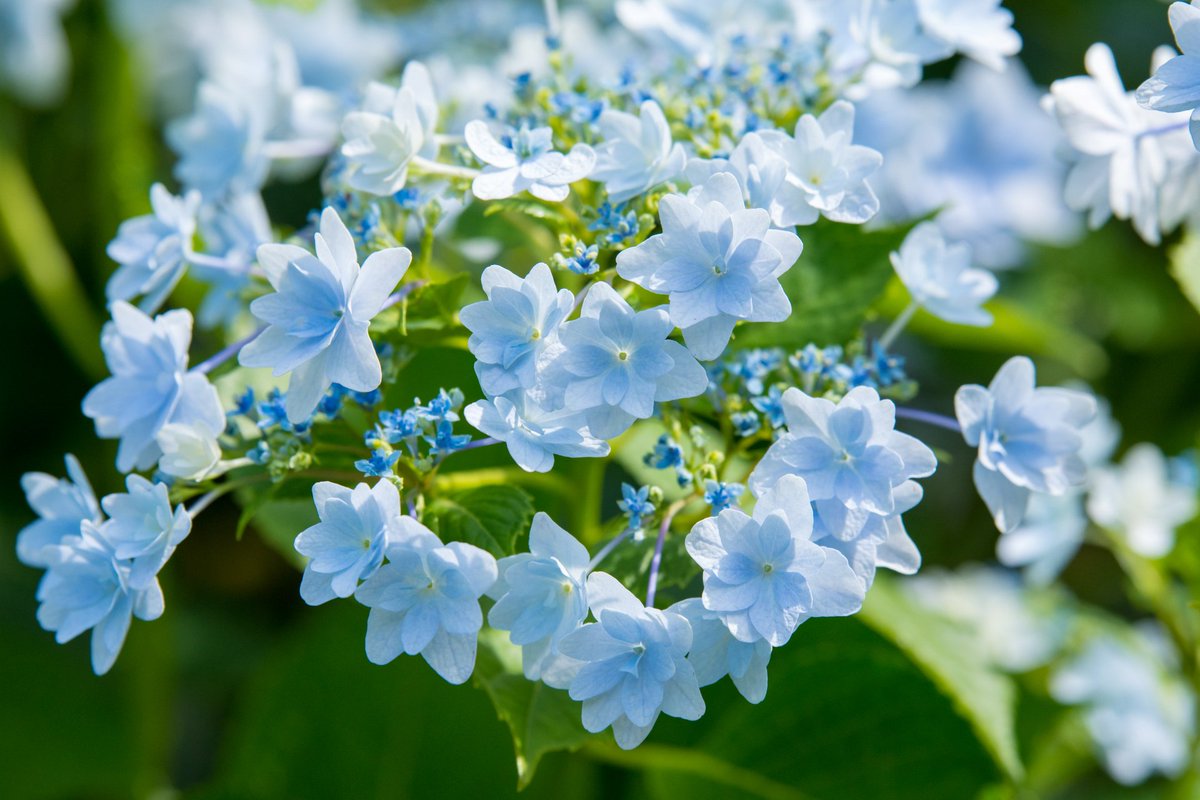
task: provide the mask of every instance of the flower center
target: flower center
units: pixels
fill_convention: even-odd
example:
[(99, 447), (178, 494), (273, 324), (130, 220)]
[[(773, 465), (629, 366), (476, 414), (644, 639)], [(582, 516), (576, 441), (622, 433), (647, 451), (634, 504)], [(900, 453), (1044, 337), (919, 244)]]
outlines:
[(628, 352), (622, 350), (618, 352), (617, 356), (620, 361), (627, 361), (629, 357)]
[(531, 331), (530, 336), (531, 340), (536, 341), (541, 339), (542, 335), (540, 329), (535, 327)]
[(772, 573), (774, 569), (773, 565), (770, 563), (764, 563), (762, 569), (764, 575)]

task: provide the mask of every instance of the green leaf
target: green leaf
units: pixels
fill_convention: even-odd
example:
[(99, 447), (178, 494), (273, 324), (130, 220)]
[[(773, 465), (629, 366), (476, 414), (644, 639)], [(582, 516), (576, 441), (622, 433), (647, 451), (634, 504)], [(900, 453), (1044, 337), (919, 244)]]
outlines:
[(1189, 227), (1180, 243), (1170, 250), (1170, 273), (1178, 283), (1183, 293), (1197, 310), (1200, 310), (1200, 234)]
[(244, 503), (237, 530), (239, 538), (247, 526), (252, 525), (262, 540), (297, 568), (303, 568), (306, 559), (294, 549), (294, 541), (297, 534), (318, 522), (319, 518), (311, 495), (303, 497), (277, 498), (267, 493), (261, 498), (252, 498)]
[(792, 303), (792, 313), (784, 323), (754, 323), (739, 328), (736, 333), (737, 347), (770, 346), (800, 347), (811, 342), (821, 345), (843, 343), (857, 337), (872, 307), (884, 292), (893, 274), (888, 254), (900, 246), (909, 229), (905, 226), (866, 232), (859, 226), (822, 222), (802, 230), (804, 250), (800, 259), (780, 280)]
[(1015, 735), (1015, 710), (1016, 690), (1011, 680), (988, 662), (975, 644), (969, 632), (918, 604), (900, 588), (898, 581), (882, 574), (876, 581), (859, 616), (865, 623), (897, 645), (953, 702), (956, 709), (970, 724), (999, 767), (1013, 780), (1021, 779), (1023, 770)]
[(519, 649), (509, 643), (500, 632), (490, 631), (492, 635), (481, 638), (474, 678), (475, 683), (488, 694), (500, 719), (508, 725), (512, 737), (518, 776), (518, 788), (523, 789), (529, 785), (543, 756), (551, 751), (576, 750), (586, 742), (599, 738), (585, 732), (581, 723), (581, 704), (571, 700), (566, 691), (553, 689), (543, 683), (527, 681), (521, 670)]
[(518, 537), (528, 532), (534, 513), (533, 498), (521, 488), (509, 485), (490, 485), (443, 494), (435, 499), (428, 507), (426, 515), (435, 519), (439, 536), (445, 541), (462, 541), (483, 548), (498, 558), (514, 553)]
[(772, 798), (795, 800), (833, 800), (837, 798), (870, 798), (874, 800), (965, 800), (1002, 778), (988, 752), (950, 701), (904, 652), (855, 618), (812, 619), (799, 628), (787, 645), (774, 651), (770, 665), (770, 688), (763, 704), (749, 705), (726, 679), (705, 690), (706, 714), (698, 724), (661, 717), (647, 744), (629, 754), (587, 746), (587, 755), (645, 771), (651, 796), (665, 800)]
[(367, 611), (353, 603), (333, 603), (304, 611), (299, 624), (288, 630), (252, 678), (240, 685), (230, 731), (223, 737), (223, 755), (214, 781), (201, 796), (211, 798), (352, 797), (364, 798), (516, 797), (516, 776), (504, 726), (496, 719), (485, 694), (469, 686), (450, 686), (419, 657), (400, 656), (385, 667), (368, 663), (363, 650)]
[(482, 213), (486, 217), (501, 213), (513, 212), (539, 219), (553, 222), (557, 225), (565, 224), (567, 219), (556, 206), (525, 198), (515, 197), (489, 202)]

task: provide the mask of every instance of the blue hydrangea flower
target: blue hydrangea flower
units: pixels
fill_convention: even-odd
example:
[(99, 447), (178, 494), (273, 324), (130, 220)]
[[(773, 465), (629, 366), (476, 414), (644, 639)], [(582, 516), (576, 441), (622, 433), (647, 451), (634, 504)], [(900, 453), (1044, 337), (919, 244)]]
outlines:
[(370, 578), (380, 566), (388, 546), (400, 536), (401, 509), (399, 492), (392, 482), (380, 479), (373, 488), (362, 482), (352, 490), (331, 482), (319, 482), (313, 485), (313, 498), (320, 521), (297, 535), (294, 542), (295, 551), (309, 559), (301, 581), (300, 595), (310, 605), (318, 605), (338, 597), (345, 598), (355, 593), (360, 581)]
[(1157, 772), (1173, 778), (1185, 772), (1193, 754), (1192, 740), (1195, 730), (1195, 697), (1182, 680), (1171, 675), (1164, 632), (1157, 628), (1139, 629), (1136, 636), (1120, 639), (1108, 634), (1090, 641), (1083, 651), (1055, 670), (1049, 681), (1050, 694), (1061, 704), (1084, 706), (1084, 723), (1106, 770), (1119, 784), (1138, 785)]
[(775, 647), (785, 644), (798, 626), (812, 616), (847, 616), (859, 611), (866, 592), (843, 554), (812, 542), (813, 513), (804, 479), (787, 474), (759, 498), (752, 517), (733, 507), (697, 523), (685, 539), (687, 550), (704, 572), (703, 607), (718, 613), (736, 639), (750, 643), (763, 638)]
[(779, 385), (770, 387), (767, 394), (751, 398), (751, 403), (755, 409), (766, 416), (772, 428), (777, 429), (783, 427), (786, 423), (782, 400), (783, 390)]
[(572, 272), (582, 275), (592, 275), (599, 271), (599, 264), (597, 260), (599, 252), (599, 247), (595, 244), (585, 246), (583, 242), (576, 242), (572, 252), (569, 256), (556, 255), (556, 265), (564, 265)]
[(390, 196), (405, 186), (409, 165), (416, 155), (430, 160), (437, 156), (438, 146), (435, 134), (438, 121), (438, 107), (428, 70), (419, 62), (412, 61), (405, 67), (399, 90), (374, 82), (367, 87), (362, 109), (346, 114), (342, 124), (342, 133), (345, 140), (340, 152), (346, 160), (347, 179), (350, 186), (357, 190), (380, 196)]
[(600, 115), (598, 125), (603, 141), (596, 149), (596, 164), (590, 178), (604, 184), (611, 203), (622, 203), (672, 179), (682, 172), (686, 163), (686, 155), (681, 144), (673, 142), (669, 124), (660, 106), (653, 99), (641, 103), (639, 116), (611, 109)]
[(1183, 2), (1174, 2), (1168, 11), (1171, 26), (1181, 53), (1158, 67), (1153, 76), (1145, 81), (1136, 92), (1137, 101), (1145, 108), (1166, 112), (1193, 111), (1189, 127), (1195, 146), (1200, 149), (1200, 92), (1200, 6)]
[(539, 356), (556, 338), (559, 325), (573, 309), (574, 296), (568, 289), (557, 290), (550, 267), (537, 263), (523, 280), (499, 265), (490, 266), (482, 273), (482, 286), (489, 299), (468, 305), (460, 311), (461, 322), (472, 332), (467, 344), (477, 360), (475, 368), (482, 388), (488, 394), (497, 395), (518, 387), (531, 388), (536, 381)]
[(636, 488), (627, 483), (622, 483), (622, 498), (618, 503), (618, 507), (628, 519), (627, 530), (637, 530), (642, 527), (643, 519), (653, 514), (656, 507), (648, 500), (650, 489), (649, 485)]
[(420, 417), (415, 408), (403, 411), (385, 411), (380, 414), (380, 423), (377, 429), (379, 435), (390, 444), (396, 444), (404, 440), (414, 438), (419, 434)]
[(83, 399), (83, 413), (94, 420), (97, 433), (101, 438), (119, 438), (117, 468), (123, 472), (150, 468), (163, 452), (155, 438), (168, 422), (201, 426), (216, 436), (225, 429), (225, 415), (216, 390), (203, 374), (187, 371), (193, 317), (187, 310), (174, 310), (152, 318), (122, 300), (112, 304), (112, 321), (106, 324), (101, 337), (101, 345), (112, 375), (93, 388)]
[(1162, 452), (1152, 443), (1140, 443), (1130, 449), (1119, 466), (1098, 468), (1092, 475), (1087, 505), (1088, 515), (1099, 525), (1118, 535), (1132, 551), (1148, 558), (1160, 558), (1170, 553), (1175, 544), (1177, 528), (1195, 517), (1197, 510), (1196, 486), (1171, 476), (1170, 466)]
[(569, 195), (569, 184), (589, 176), (596, 162), (595, 152), (587, 144), (577, 144), (565, 155), (553, 149), (552, 132), (549, 127), (511, 129), (500, 138), (496, 137), (485, 122), (475, 119), (466, 125), (464, 133), (468, 147), (486, 166), (472, 183), (472, 192), (479, 200), (498, 200), (528, 191), (536, 198), (550, 202), (562, 202)]
[(21, 479), (21, 485), (30, 508), (38, 515), (38, 519), (26, 526), (17, 535), (16, 548), (18, 559), (28, 566), (45, 568), (48, 564), (45, 548), (60, 544), (69, 536), (79, 536), (80, 524), (86, 520), (98, 526), (102, 520), (100, 506), (85, 473), (75, 456), (68, 454), (65, 458), (67, 478), (61, 479), (45, 473), (35, 472), (25, 473)]
[(1021, 50), (1022, 38), (1013, 28), (1013, 15), (1011, 11), (1001, 7), (1002, 0), (914, 0), (923, 32), (933, 40), (943, 44), (947, 49), (946, 56), (955, 51), (960, 52), (992, 69), (999, 71), (1004, 69), (1007, 57), (1014, 56)]
[(3, 0), (0, 4), (0, 89), (6, 93), (10, 90), (26, 102), (37, 104), (49, 103), (59, 98), (65, 86), (70, 59), (70, 50), (61, 17), (70, 10), (71, 3), (66, 0)]
[(1088, 524), (1082, 492), (1059, 495), (1033, 494), (1020, 525), (999, 537), (996, 546), (997, 557), (1001, 564), (1010, 567), (1021, 567), (1026, 581), (1033, 585), (1048, 585), (1057, 577), (1083, 545)]
[(453, 424), (448, 418), (436, 423), (435, 436), (426, 436), (426, 441), (431, 447), (430, 456), (436, 458), (444, 457), (464, 448), (472, 439), (471, 434), (453, 434)]
[(812, 540), (824, 547), (836, 550), (842, 554), (862, 583), (865, 591), (870, 589), (878, 569), (882, 567), (904, 575), (915, 574), (921, 565), (921, 553), (906, 531), (901, 515), (915, 507), (922, 499), (923, 491), (919, 484), (910, 480), (897, 487), (894, 492), (895, 513), (888, 515), (846, 513), (843, 506), (823, 503), (814, 504), (814, 519)]
[(386, 547), (387, 562), (358, 588), (355, 595), (359, 602), (370, 608), (366, 639), (366, 650), (369, 661), (384, 665), (402, 653), (422, 656), (437, 673), (450, 683), (461, 684), (469, 678), (474, 669), (478, 634), (483, 622), (479, 599), (497, 580), (497, 561), (483, 549), (461, 542), (444, 543), (427, 528), (411, 517), (398, 517), (399, 536)]
[(609, 247), (620, 244), (630, 237), (636, 236), (640, 227), (636, 210), (622, 211), (623, 206), (615, 206), (605, 201), (598, 210), (598, 218), (589, 225), (589, 230), (603, 232), (601, 238)]
[(191, 532), (191, 517), (181, 504), (172, 509), (166, 483), (154, 483), (135, 473), (126, 478), (127, 492), (108, 495), (100, 502), (110, 518), (99, 527), (99, 531), (112, 546), (116, 559), (131, 560), (128, 576), (128, 585), (135, 590), (146, 589), (153, 584), (159, 571), (173, 553), (177, 545)]
[(694, 160), (688, 164), (688, 176), (700, 183), (713, 174), (726, 170), (736, 176), (750, 207), (768, 210), (773, 224), (782, 228), (813, 224), (821, 215), (834, 221), (861, 224), (873, 217), (879, 210), (879, 201), (866, 180), (883, 162), (881, 154), (870, 147), (852, 144), (855, 110), (851, 103), (840, 99), (818, 116), (804, 114), (797, 123), (793, 137), (781, 131), (769, 130), (746, 134), (726, 159)]
[(635, 419), (645, 419), (653, 416), (655, 403), (697, 396), (704, 392), (708, 384), (706, 372), (684, 346), (667, 338), (674, 328), (664, 307), (637, 312), (607, 283), (597, 283), (588, 291), (578, 318), (562, 325), (559, 331), (560, 346), (554, 356), (554, 366), (564, 371), (565, 404), (568, 409), (583, 412), (593, 436), (611, 439), (627, 429)]
[(393, 467), (398, 461), (401, 454), (395, 451), (387, 451), (379, 449), (374, 449), (369, 458), (356, 460), (354, 463), (355, 469), (369, 477), (389, 477), (393, 475)]
[(589, 552), (577, 539), (557, 525), (547, 514), (539, 512), (534, 518), (529, 535), (529, 551), (501, 559), (498, 563), (499, 578), (489, 593), (497, 601), (488, 614), (488, 623), (497, 630), (509, 631), (512, 643), (522, 648), (523, 672), (529, 680), (541, 680), (555, 688), (565, 689), (572, 675), (572, 665), (558, 651), (558, 642), (582, 624), (588, 613), (586, 581), (589, 569)]
[(560, 652), (582, 663), (568, 690), (572, 699), (583, 702), (582, 722), (585, 729), (595, 734), (611, 726), (618, 746), (629, 750), (643, 742), (661, 713), (687, 720), (700, 719), (705, 709), (694, 669), (685, 657), (692, 644), (692, 631), (687, 619), (676, 613), (646, 607), (612, 576), (598, 571), (588, 578), (587, 591), (591, 610), (597, 621), (583, 626), (563, 638), (559, 644)]
[(720, 172), (685, 195), (663, 196), (659, 208), (663, 232), (617, 255), (617, 269), (620, 276), (654, 293), (669, 295), (670, 320), (682, 329), (685, 341), (696, 357), (707, 360), (721, 356), (737, 321), (782, 321), (790, 315), (791, 305), (778, 280), (799, 258), (802, 244), (794, 232), (770, 229), (770, 216), (762, 209), (746, 209), (736, 177)]
[[(883, 162), (882, 154), (870, 148), (852, 143), (855, 106), (840, 99), (819, 115), (804, 114), (798, 121), (792, 138), (779, 131), (764, 131), (755, 135), (763, 137), (767, 146), (781, 155), (787, 163), (787, 175), (781, 186), (783, 193), (782, 202), (789, 210), (792, 218), (816, 220), (817, 213), (833, 221), (860, 224), (866, 222), (879, 211), (879, 201), (866, 180)], [(811, 210), (805, 214), (804, 206)]]
[(690, 598), (670, 606), (670, 610), (686, 618), (692, 627), (693, 639), (687, 658), (694, 668), (699, 686), (703, 687), (711, 685), (728, 675), (744, 698), (755, 705), (765, 698), (768, 681), (767, 668), (772, 650), (771, 644), (763, 638), (751, 643), (739, 641), (729, 630), (718, 613), (706, 609), (701, 598)]
[(564, 410), (554, 411), (545, 409), (527, 393), (516, 391), (509, 394), (475, 402), (464, 409), (464, 416), (468, 422), (483, 433), (505, 443), (514, 462), (528, 472), (547, 472), (552, 468), (555, 455), (573, 458), (606, 456), (609, 452), (609, 444), (591, 435), (581, 414)]
[(198, 190), (206, 200), (215, 201), (231, 195), (257, 191), (265, 181), (270, 163), (264, 148), (266, 131), (261, 113), (249, 107), (251, 100), (206, 80), (197, 88), (195, 108), (190, 116), (173, 121), (166, 129), (167, 141), (179, 157), (174, 173), (187, 190)]
[(157, 183), (152, 186), (150, 194), (152, 213), (125, 221), (118, 230), (118, 235), (107, 247), (107, 255), (120, 265), (107, 284), (106, 293), (109, 301), (127, 300), (144, 295), (143, 306), (149, 309), (157, 308), (176, 285), (184, 273), (197, 225), (196, 218), (201, 199), (198, 192), (190, 192), (182, 197), (175, 197), (161, 184)]
[(743, 484), (730, 482), (721, 482), (713, 480), (705, 480), (705, 488), (704, 499), (711, 507), (711, 515), (716, 515), (725, 510), (736, 506), (739, 498), (743, 493), (745, 488)]
[(94, 672), (101, 676), (111, 669), (122, 646), (133, 616), (146, 621), (157, 619), (164, 611), (163, 595), (157, 580), (152, 577), (144, 587), (136, 588), (130, 578), (131, 568), (128, 561), (119, 559), (104, 535), (89, 521), (83, 521), (79, 535), (47, 550), (47, 570), (38, 587), (38, 622), (46, 630), (55, 632), (57, 643), (65, 643), (91, 628), (91, 659)]
[(881, 400), (875, 389), (857, 386), (836, 404), (827, 399), (812, 397), (793, 387), (785, 392), (782, 399), (788, 430), (773, 444), (748, 479), (751, 490), (760, 497), (786, 475), (799, 475), (807, 483), (807, 490), (822, 514), (831, 519), (849, 516), (861, 528), (868, 514), (889, 516), (896, 513), (896, 489), (913, 478), (930, 476), (937, 466), (933, 452), (919, 440), (895, 430), (895, 406), (890, 400)]
[(314, 412), (321, 398), (334, 382), (354, 391), (369, 392), (381, 385), (382, 369), (368, 331), (371, 319), (379, 312), (411, 263), (411, 253), (406, 247), (392, 248), (371, 253), (360, 268), (352, 236), (334, 209), (326, 207), (315, 239), (316, 257), (298, 246), (275, 244), (259, 247), (258, 258), (275, 292), (252, 301), (251, 311), (270, 327), (240, 351), (239, 360), (244, 367), (271, 367), (276, 377), (291, 373), (286, 400), (287, 418), (294, 423), (304, 421)]
[(892, 266), (916, 303), (934, 315), (946, 321), (965, 325), (984, 326), (992, 324), (992, 315), (980, 306), (994, 295), (998, 287), (998, 281), (992, 273), (983, 269), (971, 268), (971, 247), (964, 243), (948, 243), (935, 223), (925, 222), (916, 226), (906, 237), (899, 250), (890, 255)]
[(737, 436), (741, 438), (753, 436), (761, 430), (762, 425), (761, 420), (757, 413), (750, 411), (744, 412), (735, 412), (730, 415), (730, 421)]
[(1035, 367), (1027, 357), (1014, 357), (1003, 365), (989, 386), (969, 385), (960, 388), (955, 397), (955, 409), (966, 443), (979, 449), (973, 472), (975, 485), (988, 507), (999, 530), (1006, 533), (1021, 523), (1031, 491), (1059, 495), (1082, 486), (1086, 476), (1086, 466), (1079, 454), (1083, 443), (1080, 431), (1096, 414), (1096, 403), (1093, 397), (1079, 391), (1057, 388), (1035, 388)]
[(444, 421), (455, 422), (460, 419), (457, 410), (463, 403), (463, 393), (458, 389), (453, 389), (448, 392), (443, 387), (438, 393), (426, 406), (417, 401), (412, 411), (420, 418), (434, 422), (440, 422)]

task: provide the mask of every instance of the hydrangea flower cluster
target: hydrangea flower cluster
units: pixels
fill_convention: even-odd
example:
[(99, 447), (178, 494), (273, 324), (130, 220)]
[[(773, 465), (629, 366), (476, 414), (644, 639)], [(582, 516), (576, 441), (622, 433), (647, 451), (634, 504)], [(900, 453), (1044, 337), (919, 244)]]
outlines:
[[(411, 58), (392, 82), (391, 42), (355, 16), (364, 47), (348, 54), (304, 47), (288, 16), (259, 18), (259, 46), (207, 54), (192, 109), (168, 125), (180, 194), (152, 187), (152, 213), (123, 223), (111, 245), (110, 317), (101, 342), (111, 374), (82, 401), (99, 437), (118, 440), (116, 465), (129, 490), (97, 502), (77, 461), (68, 457), (69, 481), (30, 472), (23, 485), (37, 518), (17, 539), (21, 561), (44, 570), (38, 620), (62, 642), (92, 628), (95, 672), (111, 668), (133, 616), (152, 620), (164, 611), (156, 578), (201, 511), (224, 494), (265, 502), (285, 482), (312, 494), (312, 524), (295, 532), (294, 549), (306, 562), (298, 593), (310, 605), (351, 597), (367, 608), (365, 655), (377, 665), (417, 654), (451, 684), (473, 676), (480, 645), (499, 648), (527, 679), (567, 692), (587, 732), (611, 730), (621, 748), (638, 747), (662, 715), (696, 721), (706, 712), (702, 689), (726, 677), (753, 704), (767, 696), (769, 659), (812, 618), (857, 614), (882, 569), (912, 575), (922, 558), (904, 523), (938, 464), (932, 448), (897, 425), (929, 423), (958, 432), (975, 452), (974, 483), (1002, 535), (1000, 557), (1049, 579), (1067, 563), (1084, 536), (1083, 490), (1089, 515), (1140, 558), (1166, 555), (1177, 527), (1195, 514), (1194, 487), (1170, 475), (1159, 452), (1134, 449), (1118, 470), (1091, 470), (1108, 455), (1087, 456), (1096, 400), (1082, 390), (1037, 387), (1031, 360), (1013, 357), (989, 384), (958, 389), (955, 420), (908, 406), (919, 389), (895, 343), (919, 308), (954, 325), (987, 326), (1001, 280), (974, 260), (998, 251), (991, 242), (1061, 239), (1061, 226), (971, 225), (972, 206), (956, 206), (920, 222), (948, 199), (898, 197), (890, 166), (906, 156), (896, 143), (869, 145), (857, 129), (889, 126), (876, 104), (916, 86), (926, 66), (958, 54), (1000, 70), (1021, 45), (999, 0), (753, 3), (619, 0), (620, 28), (575, 27), (548, 1), (549, 19), (509, 82), (469, 65)], [(1089, 76), (1056, 83), (1049, 102), (1076, 154), (1066, 185), (1069, 205), (1129, 219), (1151, 240), (1195, 210), (1195, 149), (1175, 147), (1189, 88), (1191, 6), (1171, 12), (1183, 53), (1135, 96), (1126, 94), (1104, 49), (1088, 54)], [(881, 234), (865, 226), (891, 226), (870, 278), (847, 278), (879, 289), (861, 303), (810, 304), (808, 294), (843, 277), (818, 254)], [(261, 190), (278, 174), (314, 179), (323, 201), (302, 219), (269, 219)], [(561, 526), (517, 485), (560, 493), (564, 506), (602, 513), (578, 497), (612, 485), (618, 515)], [(966, 185), (985, 184), (1010, 211), (1019, 168), (975, 162), (969, 154), (935, 160)], [(905, 288), (913, 301), (880, 333), (874, 327), (888, 278)], [(209, 287), (199, 314), (165, 307), (191, 282)], [(612, 562), (643, 544), (645, 555), (632, 577)], [(453, 383), (426, 402), (395, 408), (401, 398)], [(456, 356), (472, 366), (476, 381), (451, 377)], [(217, 352), (192, 366), (193, 324), (200, 350)], [(496, 445), (479, 467), (466, 452)]]

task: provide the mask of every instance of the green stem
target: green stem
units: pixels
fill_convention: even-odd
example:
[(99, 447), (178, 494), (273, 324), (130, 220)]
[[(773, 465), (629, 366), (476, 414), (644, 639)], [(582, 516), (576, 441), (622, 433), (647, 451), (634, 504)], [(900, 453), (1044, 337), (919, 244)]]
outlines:
[(700, 750), (659, 744), (643, 744), (633, 750), (622, 750), (612, 745), (597, 743), (585, 744), (581, 752), (594, 760), (627, 768), (648, 771), (669, 771), (691, 775), (715, 785), (725, 786), (769, 800), (813, 800), (810, 796), (794, 788), (753, 771), (742, 768)]
[(603, 458), (583, 458), (577, 460), (577, 477), (566, 486), (565, 497), (569, 498), (573, 496), (578, 498), (573, 532), (588, 547), (598, 542), (602, 535), (601, 525), (603, 485), (607, 460)]
[(15, 265), (32, 296), (60, 340), (79, 367), (88, 375), (97, 378), (103, 377), (106, 371), (100, 355), (99, 340), (100, 322), (93, 310), (69, 258), (58, 238), (45, 208), (26, 170), (11, 149), (11, 142), (0, 136), (0, 231), (8, 240)]

